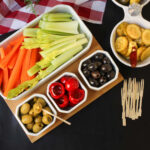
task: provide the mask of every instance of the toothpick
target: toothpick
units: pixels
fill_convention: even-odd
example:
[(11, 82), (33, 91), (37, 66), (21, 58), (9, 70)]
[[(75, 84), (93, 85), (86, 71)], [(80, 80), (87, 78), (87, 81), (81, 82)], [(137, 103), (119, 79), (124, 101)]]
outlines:
[(44, 109), (42, 109), (42, 111), (54, 117), (55, 117), (68, 125), (71, 125), (71, 123), (65, 120), (54, 114)]

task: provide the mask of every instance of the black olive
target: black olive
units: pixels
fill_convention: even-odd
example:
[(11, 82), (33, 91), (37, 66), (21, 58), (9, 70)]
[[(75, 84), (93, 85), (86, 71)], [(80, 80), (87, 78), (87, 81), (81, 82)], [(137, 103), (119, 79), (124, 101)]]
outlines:
[(108, 57), (104, 57), (102, 61), (104, 63), (102, 64), (107, 64), (111, 63)]
[(89, 78), (89, 82), (91, 86), (98, 87), (99, 85), (98, 81), (92, 78)]
[(102, 76), (99, 80), (99, 83), (102, 85), (106, 83), (107, 81), (106, 77)]
[(101, 78), (100, 77), (100, 72), (98, 71), (93, 71), (91, 74), (91, 76), (95, 79)]
[(100, 70), (100, 74), (101, 76), (105, 76), (105, 73)]
[(91, 71), (95, 71), (97, 69), (97, 65), (94, 63), (90, 63), (88, 66), (88, 70)]
[(108, 72), (110, 72), (112, 70), (112, 66), (109, 64), (105, 64), (107, 71)]
[(108, 73), (107, 74), (107, 78), (110, 80), (114, 78), (115, 74), (115, 73), (116, 72), (112, 71)]
[(104, 56), (105, 55), (99, 53), (94, 55), (94, 59), (98, 61), (98, 60), (102, 60)]
[(102, 64), (103, 63), (99, 61), (95, 61), (97, 62), (94, 62), (97, 67), (97, 68), (101, 66)]
[(105, 64), (101, 66), (101, 71), (103, 72), (107, 72), (107, 69)]
[(90, 75), (90, 71), (86, 68), (84, 69), (82, 70), (84, 71), (82, 71), (85, 77), (89, 77)]
[(112, 70), (112, 66), (109, 64), (105, 64), (101, 66), (101, 71), (104, 72), (110, 72)]
[(90, 65), (91, 61), (89, 58), (88, 60), (87, 60), (82, 63), (82, 67), (83, 69), (87, 67), (89, 63)]

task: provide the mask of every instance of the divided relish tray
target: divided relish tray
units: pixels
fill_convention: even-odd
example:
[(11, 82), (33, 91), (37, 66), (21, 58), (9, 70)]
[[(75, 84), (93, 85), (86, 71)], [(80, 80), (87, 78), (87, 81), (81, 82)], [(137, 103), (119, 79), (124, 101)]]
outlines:
[[(67, 13), (71, 14), (73, 20), (77, 21), (79, 26), (78, 29), (80, 34), (84, 34), (88, 42), (84, 44), (81, 50), (72, 57), (63, 63), (48, 75), (40, 80), (34, 87), (26, 90), (21, 93), (15, 97), (9, 99), (4, 96), (2, 92), (0, 93), (16, 118), (18, 122), (32, 143), (36, 141), (62, 123), (62, 121), (58, 120), (54, 115), (53, 117), (43, 112), (43, 110), (50, 111), (54, 114), (66, 120), (108, 91), (121, 82), (123, 79), (122, 75), (120, 74), (117, 66), (111, 57), (108, 52), (103, 51), (101, 47), (91, 33), (84, 23), (76, 13), (70, 6), (64, 5), (57, 5), (48, 11), (47, 13)], [(19, 30), (10, 36), (0, 44), (0, 47), (3, 47), (5, 49), (10, 42), (15, 40), (22, 35), (24, 30), (27, 28), (36, 27), (41, 18), (46, 14), (43, 14), (35, 19), (29, 23), (23, 28)], [(61, 97), (59, 97), (62, 93), (55, 91), (62, 88), (63, 94)], [(62, 80), (63, 77), (67, 77), (66, 81)], [(64, 105), (63, 103), (67, 98), (67, 101)], [(75, 51), (79, 49), (74, 49), (71, 51)], [(53, 87), (51, 86), (56, 84), (57, 86)], [(88, 64), (84, 62), (88, 60)], [(87, 67), (84, 65), (90, 65)], [(56, 92), (59, 95), (55, 95)], [(73, 80), (71, 83), (71, 79)]]

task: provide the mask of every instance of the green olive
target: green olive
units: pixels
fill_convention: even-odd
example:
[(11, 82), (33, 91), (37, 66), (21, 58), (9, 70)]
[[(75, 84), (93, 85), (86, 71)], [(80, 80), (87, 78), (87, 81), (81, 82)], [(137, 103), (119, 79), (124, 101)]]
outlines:
[(32, 117), (37, 117), (35, 116), (39, 115), (34, 112), (33, 108), (29, 111), (29, 115), (34, 116)]
[(28, 130), (32, 130), (34, 123), (33, 122), (28, 124), (27, 123), (26, 127)]
[(40, 98), (38, 98), (36, 102), (39, 103), (43, 104), (42, 105), (42, 107), (45, 107), (46, 105), (46, 103), (44, 99)]
[(41, 123), (42, 121), (42, 117), (41, 116), (37, 116), (34, 120), (35, 123)]
[(21, 120), (23, 124), (28, 124), (32, 122), (33, 120), (32, 116), (30, 115), (23, 115), (22, 118), (22, 120)]
[(42, 111), (42, 105), (43, 104), (39, 103), (36, 102), (33, 106), (34, 113), (37, 114), (41, 113)]
[(47, 114), (48, 115), (44, 115), (42, 118), (42, 122), (46, 125), (50, 124), (52, 121), (52, 116), (51, 116)]
[(20, 109), (20, 113), (24, 115), (28, 113), (30, 110), (30, 104), (26, 103), (22, 105)]
[[(49, 112), (51, 112), (51, 109), (47, 106), (43, 108)], [(43, 116), (47, 114), (47, 113), (43, 111), (42, 115), (43, 113)]]
[(41, 123), (35, 123), (33, 126), (33, 132), (36, 133), (40, 131), (40, 129), (41, 131), (44, 125)]

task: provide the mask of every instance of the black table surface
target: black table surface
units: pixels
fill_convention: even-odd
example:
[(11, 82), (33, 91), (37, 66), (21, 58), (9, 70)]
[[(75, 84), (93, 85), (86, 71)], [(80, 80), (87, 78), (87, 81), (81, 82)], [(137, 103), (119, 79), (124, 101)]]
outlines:
[[(70, 126), (63, 124), (58, 127), (33, 144), (31, 144), (29, 140), (4, 101), (0, 98), (0, 150), (18, 149), (25, 150), (32, 150), (34, 149), (41, 150), (41, 149), (46, 150), (99, 150), (146, 150), (150, 149), (150, 144), (149, 140), (148, 135), (150, 135), (150, 119), (149, 115), (150, 111), (150, 101), (149, 97), (150, 85), (150, 65), (146, 67), (137, 69), (132, 69), (120, 63), (115, 57), (112, 53), (110, 46), (110, 35), (113, 28), (124, 17), (123, 10), (111, 2), (111, 0), (108, 0), (104, 17), (102, 25), (98, 25), (89, 23), (86, 24), (103, 48), (109, 52), (112, 56), (117, 64), (122, 74), (126, 79), (130, 77), (135, 77), (138, 79), (145, 78), (145, 88), (143, 100), (143, 112), (142, 117), (137, 120), (133, 121), (127, 118), (127, 127), (122, 127), (122, 123), (121, 114), (122, 112), (120, 91), (122, 86), (122, 83), (119, 84), (111, 90), (99, 98), (91, 104), (68, 120), (73, 124)], [(150, 21), (150, 3), (143, 10), (143, 14), (144, 18)], [(13, 33), (10, 33), (0, 36), (0, 41), (4, 40), (7, 37)]]

